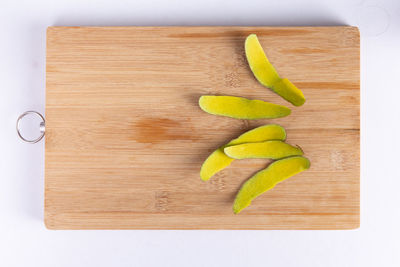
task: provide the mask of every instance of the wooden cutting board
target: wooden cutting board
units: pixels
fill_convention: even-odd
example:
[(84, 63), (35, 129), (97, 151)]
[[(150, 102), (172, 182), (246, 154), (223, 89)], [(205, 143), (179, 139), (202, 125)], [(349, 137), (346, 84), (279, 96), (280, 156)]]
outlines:
[[(359, 79), (359, 31), (353, 27), (49, 27), (47, 33), (46, 134), (45, 155), (45, 223), (49, 229), (350, 229), (358, 227), (360, 210), (359, 139), (360, 130), (359, 117), (360, 86)], [(238, 215), (232, 214), (232, 202), (242, 183), (257, 171), (267, 166), (268, 160), (239, 160), (208, 182), (200, 181), (199, 170), (204, 159), (216, 148), (249, 129), (272, 122), (280, 124), (287, 129), (288, 143), (300, 145), (313, 164), (310, 169), (279, 184), (275, 188), (256, 199), (251, 206)], [(292, 115), (282, 119), (247, 121), (209, 115), (198, 108), (198, 99), (203, 94), (241, 96), (286, 105), (292, 109)], [(294, 107), (257, 82), (249, 69), (244, 52), (244, 39), (251, 33), (256, 33), (270, 60), (282, 76), (288, 78), (304, 92), (307, 101), (303, 107)]]

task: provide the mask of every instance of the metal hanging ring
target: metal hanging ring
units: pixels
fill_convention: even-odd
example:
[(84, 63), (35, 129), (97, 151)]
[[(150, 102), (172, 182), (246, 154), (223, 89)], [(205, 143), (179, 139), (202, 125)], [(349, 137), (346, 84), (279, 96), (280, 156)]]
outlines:
[[(18, 136), (24, 141), (31, 144), (34, 144), (38, 142), (44, 137), (45, 133), (45, 120), (43, 116), (38, 112), (34, 111), (26, 111), (18, 117), (16, 125), (16, 128)], [(39, 126), (40, 134), (41, 132), (40, 136), (35, 139), (31, 140), (27, 139), (23, 137), (20, 131), (20, 121), (26, 116), (30, 114), (34, 114), (40, 117), (42, 121)]]

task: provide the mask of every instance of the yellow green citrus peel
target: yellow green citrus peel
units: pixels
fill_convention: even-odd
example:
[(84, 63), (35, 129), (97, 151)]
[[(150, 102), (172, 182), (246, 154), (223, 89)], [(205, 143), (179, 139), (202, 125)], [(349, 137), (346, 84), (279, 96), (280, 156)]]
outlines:
[(266, 102), (259, 100), (251, 100), (244, 98), (240, 97), (228, 96), (214, 96), (206, 95), (200, 97), (199, 102), (201, 109), (208, 113), (215, 115), (225, 116), (238, 119), (265, 119), (278, 118), (287, 116), (291, 113), (290, 109), (284, 106)]
[(254, 199), (263, 193), (273, 188), (277, 184), (296, 174), (308, 169), (309, 169), (310, 165), (310, 161), (306, 158), (301, 156), (295, 156), (276, 161), (270, 164), (267, 168), (262, 170), (258, 172), (246, 182), (242, 186), (234, 201), (233, 210), (235, 214), (239, 213), (240, 211), (249, 206)]
[(247, 143), (231, 146), (224, 148), (225, 154), (230, 157), (235, 159), (258, 158), (278, 159), (285, 158), (290, 156), (294, 156), (303, 155), (301, 148), (292, 146), (282, 141), (274, 140), (269, 141), (254, 143)]
[(238, 138), (234, 139), (227, 144), (219, 148), (212, 153), (204, 162), (201, 167), (200, 174), (201, 179), (205, 181), (210, 179), (214, 175), (218, 172), (230, 165), (234, 159), (227, 156), (224, 152), (224, 148), (229, 146), (241, 144), (243, 143), (260, 142), (268, 140), (282, 140), (282, 141), (286, 139), (286, 133), (283, 127), (279, 125), (275, 124), (271, 124), (258, 127), (240, 135)]
[(264, 86), (269, 88), (289, 102), (296, 106), (300, 106), (304, 104), (305, 98), (301, 90), (299, 89), (287, 79), (285, 78), (282, 79), (277, 72), (266, 56), (262, 47), (256, 35), (252, 34), (246, 38), (245, 45), (245, 51), (248, 62), (251, 70), (258, 81)]

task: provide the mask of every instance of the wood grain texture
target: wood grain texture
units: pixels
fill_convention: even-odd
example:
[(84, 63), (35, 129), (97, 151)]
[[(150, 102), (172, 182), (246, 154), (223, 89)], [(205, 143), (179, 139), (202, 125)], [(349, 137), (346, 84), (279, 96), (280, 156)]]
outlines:
[[(350, 229), (359, 227), (359, 100), (359, 31), (353, 27), (49, 27), (47, 33), (47, 59), (45, 179), (45, 223), (49, 229)], [(251, 206), (238, 215), (232, 213), (232, 203), (239, 188), (250, 176), (268, 164), (268, 160), (239, 160), (206, 183), (199, 179), (200, 166), (211, 151), (247, 130), (270, 122), (279, 123), (287, 129), (288, 143), (300, 145), (312, 164), (310, 169), (280, 184), (255, 200)], [(198, 99), (202, 94), (231, 95), (259, 99), (285, 105), (292, 109), (292, 115), (285, 118), (272, 120), (244, 121), (205, 114), (198, 106)], [(244, 40), (249, 33), (256, 33), (269, 58), (281, 76), (288, 78), (304, 92), (307, 100), (304, 106), (295, 108), (255, 80), (246, 62), (244, 51)]]

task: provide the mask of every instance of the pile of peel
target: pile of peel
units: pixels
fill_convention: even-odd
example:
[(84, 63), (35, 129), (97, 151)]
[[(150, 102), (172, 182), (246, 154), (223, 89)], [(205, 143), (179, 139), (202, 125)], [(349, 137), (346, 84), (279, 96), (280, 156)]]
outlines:
[[(253, 200), (279, 183), (294, 175), (310, 168), (310, 161), (303, 156), (303, 152), (300, 147), (291, 145), (285, 142), (286, 132), (282, 126), (275, 124), (268, 124), (248, 131), (215, 150), (204, 162), (201, 167), (200, 176), (202, 180), (207, 181), (217, 173), (230, 165), (231, 161), (250, 158), (265, 158), (275, 160), (266, 168), (258, 172), (243, 184), (236, 197), (233, 206), (235, 215), (250, 205)], [(281, 118), (290, 115), (291, 111), (288, 107), (259, 100), (252, 100), (240, 97), (230, 96), (216, 96), (207, 95), (199, 97), (199, 108), (210, 114), (248, 120)], [(301, 90), (285, 78), (281, 78), (266, 56), (262, 47), (255, 34), (251, 34), (246, 38), (245, 45), (246, 58), (255, 77), (262, 85), (270, 89), (295, 106), (302, 106), (305, 102), (305, 98)]]

